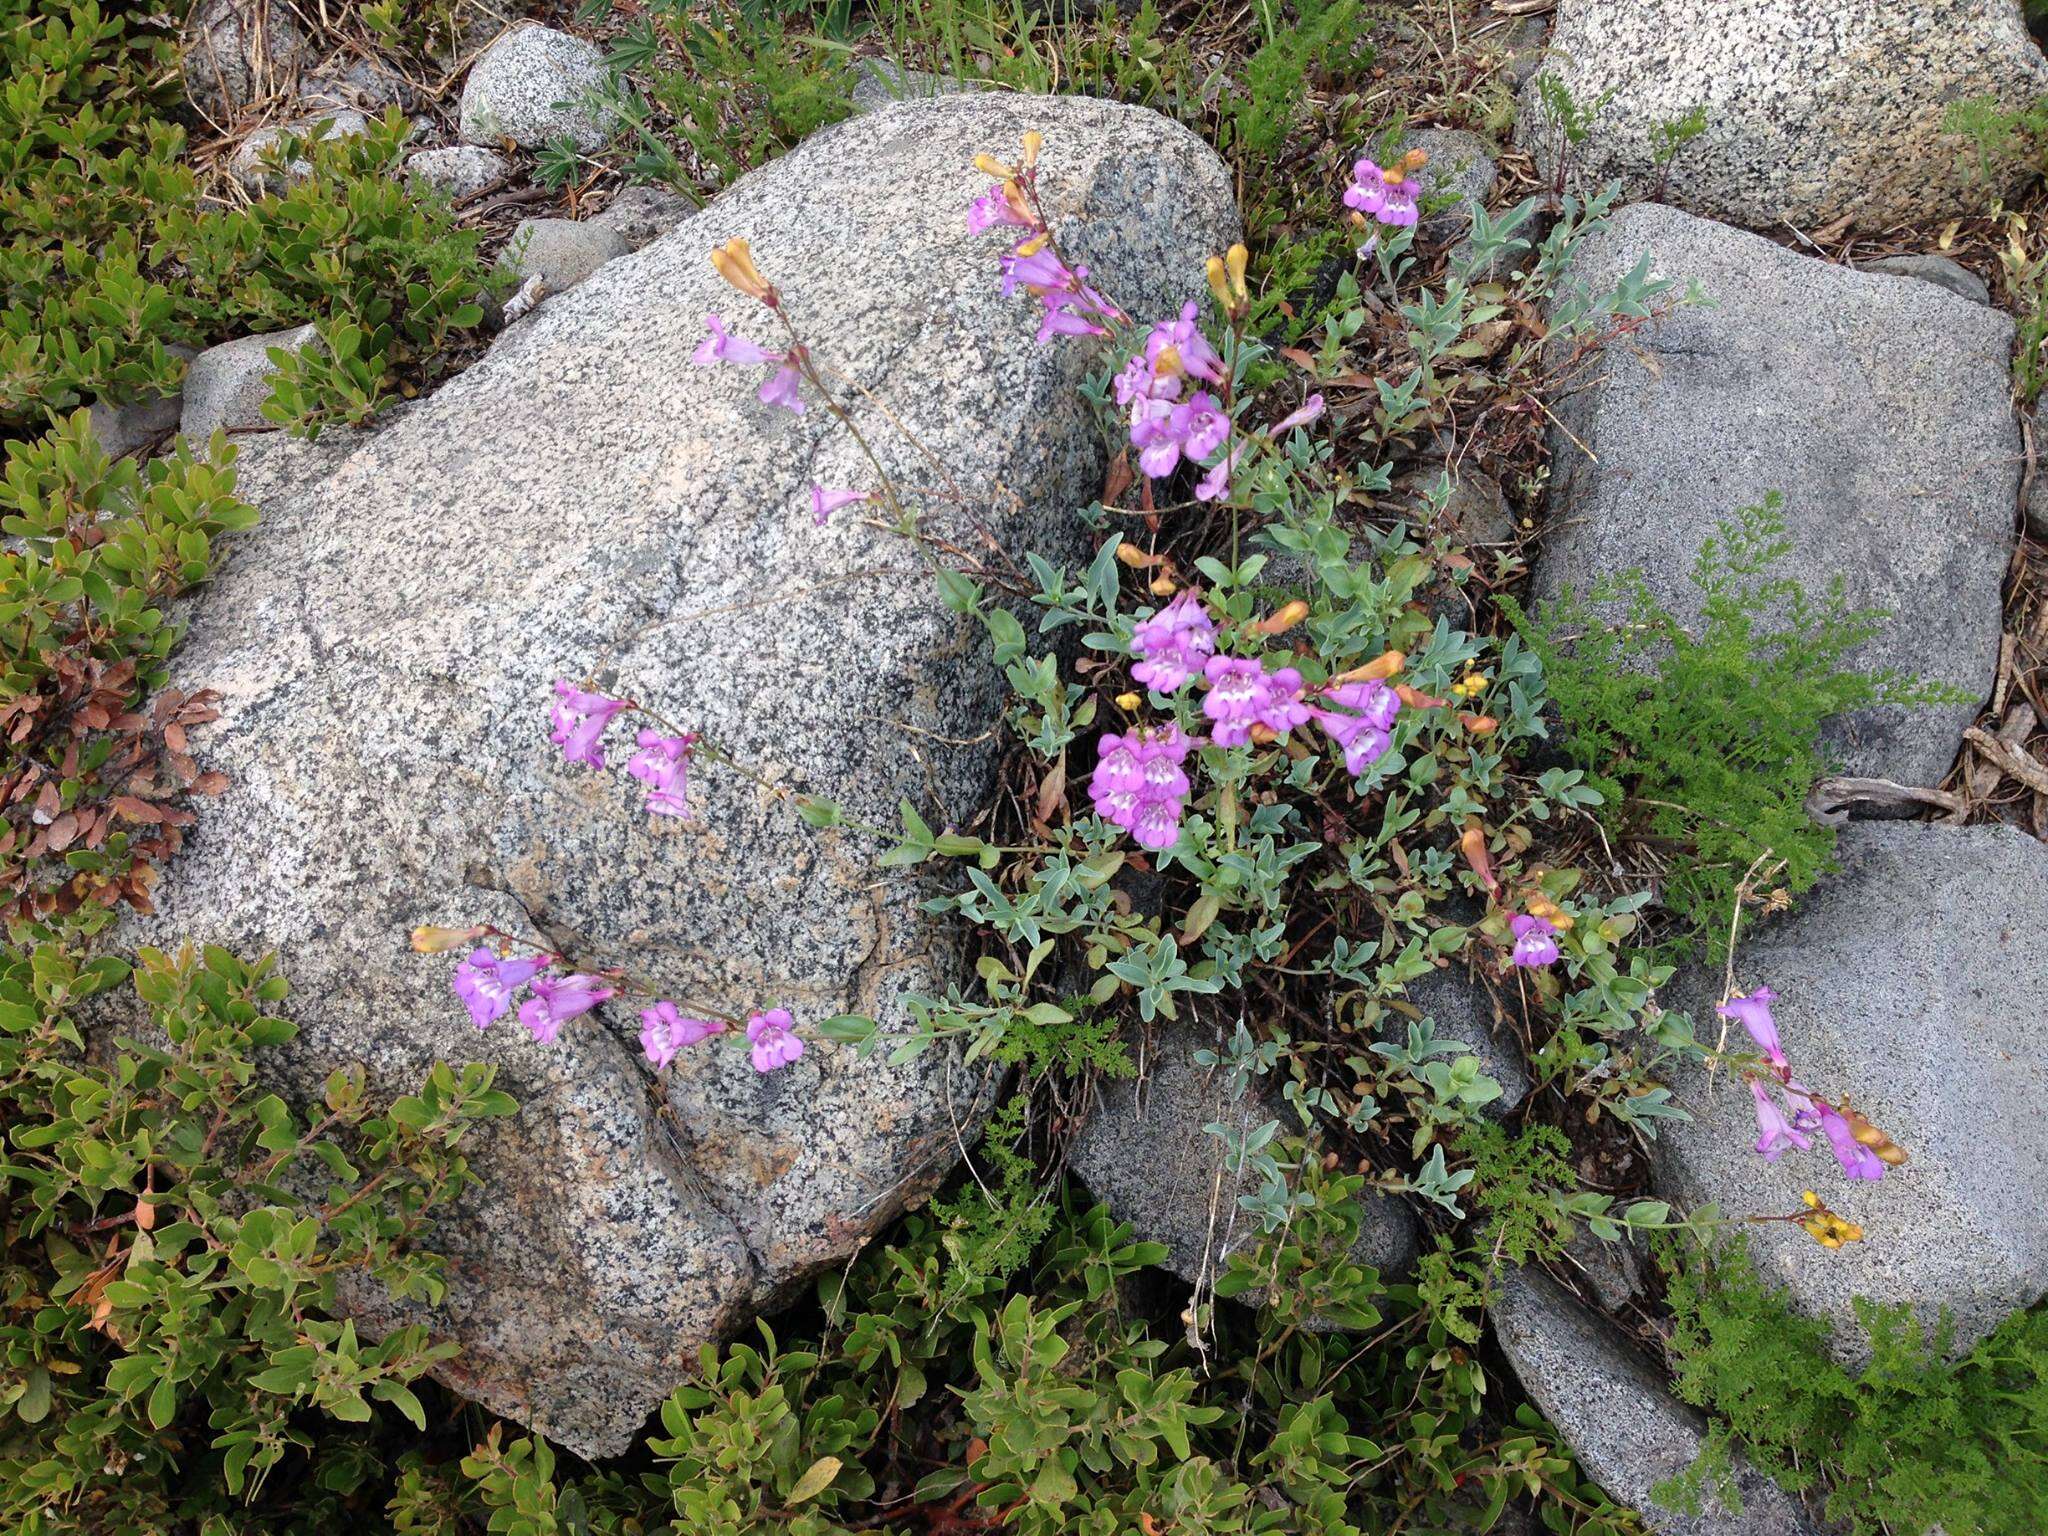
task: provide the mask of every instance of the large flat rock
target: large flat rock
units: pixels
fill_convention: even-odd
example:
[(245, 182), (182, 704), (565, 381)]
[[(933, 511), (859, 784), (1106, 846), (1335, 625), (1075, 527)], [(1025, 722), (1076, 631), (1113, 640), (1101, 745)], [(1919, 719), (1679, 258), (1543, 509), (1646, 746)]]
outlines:
[[(483, 1186), (436, 1238), (455, 1261), (441, 1325), (464, 1346), (450, 1379), (484, 1402), (585, 1453), (622, 1450), (652, 1406), (693, 1369), (696, 1350), (850, 1251), (954, 1166), (986, 1085), (942, 1051), (897, 1069), (815, 1042), (800, 1063), (765, 1078), (715, 1044), (686, 1053), (658, 1093), (638, 1055), (634, 1010), (616, 1004), (542, 1049), (509, 1022), (479, 1036), (449, 990), (450, 960), (405, 953), (411, 924), (492, 921), (560, 949), (583, 968), (628, 966), (671, 998), (732, 1014), (779, 1001), (805, 1022), (851, 1010), (901, 1024), (905, 991), (937, 991), (962, 974), (960, 944), (920, 911), (916, 880), (877, 869), (866, 837), (811, 831), (757, 782), (699, 759), (689, 823), (647, 817), (634, 780), (568, 766), (546, 737), (552, 680), (589, 670), (777, 783), (839, 800), (855, 818), (890, 824), (903, 797), (939, 823), (971, 818), (991, 787), (1002, 685), (978, 628), (942, 609), (926, 565), (851, 511), (815, 527), (805, 488), (869, 483), (865, 461), (822, 407), (796, 418), (754, 398), (763, 370), (690, 366), (709, 310), (763, 345), (777, 341), (769, 316), (713, 275), (710, 248), (746, 236), (817, 356), (873, 393), (857, 420), (905, 483), (931, 485), (931, 468), (889, 425), (886, 406), (943, 459), (963, 496), (925, 508), (933, 535), (1066, 559), (1090, 545), (1072, 513), (1100, 489), (1103, 447), (1077, 386), (1097, 361), (1089, 344), (1036, 346), (1036, 302), (999, 297), (998, 238), (965, 233), (977, 151), (1011, 154), (1028, 127), (1046, 133), (1043, 191), (1067, 249), (1132, 313), (1149, 317), (1203, 292), (1203, 259), (1238, 233), (1229, 175), (1209, 148), (1156, 114), (1106, 103), (986, 95), (891, 107), (811, 140), (638, 253), (618, 258), (507, 334), (484, 361), (377, 434), (336, 448), (264, 443), (248, 477), (266, 521), (238, 543), (193, 616), (178, 679), (222, 690), (224, 718), (198, 745), (234, 784), (167, 879), (150, 937), (280, 951), (302, 1035), (271, 1070), (302, 1096), (336, 1063), (363, 1061), (386, 1091), (410, 1085), (434, 1059), (495, 1061), (523, 1110), (475, 1150)], [(360, 1293), (354, 1305), (375, 1326), (394, 1310)]]
[[(1982, 214), (1995, 197), (2013, 195), (2029, 176), (2018, 158), (1983, 170), (1972, 142), (1942, 126), (1950, 104), (1987, 95), (2008, 110), (2030, 106), (2048, 90), (2048, 62), (2029, 34), (2017, 0), (1562, 0), (1541, 69), (1557, 76), (1593, 119), (1587, 138), (1567, 151), (1574, 173), (1593, 183), (1621, 177), (1636, 195), (1664, 196), (1699, 213), (1760, 229), (1824, 224), (1846, 216), (1868, 229)], [(1548, 176), (1563, 144), (1531, 82), (1523, 88), (1517, 133)], [(1657, 128), (1685, 118), (1696, 106), (1705, 108), (1705, 130), (1660, 167)]]
[[(1792, 1068), (1816, 1093), (1844, 1095), (1907, 1150), (1911, 1160), (1876, 1183), (1847, 1181), (1819, 1135), (1812, 1149), (1769, 1164), (1751, 1150), (1756, 1133), (1750, 1097), (1739, 1081), (1686, 1074), (1672, 1084), (1694, 1121), (1668, 1129), (1654, 1146), (1660, 1193), (1690, 1203), (1713, 1201), (1730, 1217), (1793, 1212), (1810, 1187), (1836, 1212), (1865, 1228), (1865, 1240), (1828, 1252), (1792, 1226), (1752, 1227), (1750, 1246), (1761, 1273), (1787, 1284), (1795, 1303), (1833, 1323), (1837, 1349), (1852, 1362), (1868, 1355), (1849, 1298), (1912, 1303), (1929, 1321), (1948, 1308), (1964, 1348), (2048, 1290), (2048, 1140), (2039, 1131), (2039, 1107), (2048, 1096), (2048, 846), (2012, 828), (1861, 823), (1844, 829), (1838, 850), (1843, 870), (1814, 889), (1787, 915), (1744, 936), (1737, 981), (1745, 992), (1766, 984), (1780, 996), (1773, 1010)], [(1682, 978), (1672, 997), (1711, 1041), (1721, 979), (1719, 972)]]
[(1819, 1536), (1802, 1504), (1740, 1460), (1733, 1470), (1741, 1511), (1730, 1510), (1713, 1491), (1704, 1494), (1701, 1511), (1694, 1516), (1659, 1505), (1652, 1493), (1659, 1485), (1690, 1470), (1707, 1440), (1704, 1417), (1672, 1396), (1661, 1374), (1609, 1320), (1584, 1306), (1549, 1277), (1531, 1269), (1505, 1274), (1490, 1310), (1496, 1339), (1537, 1407), (1566, 1440), (1591, 1476), (1612, 1499), (1642, 1513), (1646, 1526), (1661, 1536)]
[[(1598, 294), (1650, 254), (1656, 274), (1698, 283), (1709, 303), (1680, 307), (1602, 353), (1586, 386), (1558, 402), (1546, 534), (1533, 577), (1540, 596), (1638, 567), (1654, 595), (1689, 625), (1703, 614), (1704, 594), (1690, 581), (1699, 548), (1738, 509), (1781, 491), (1794, 552), (1773, 574), (1798, 579), (1815, 600), (1839, 577), (1851, 605), (1888, 611), (1890, 622), (1851, 659), (1869, 670), (1891, 667), (1985, 697), (1994, 678), (2022, 452), (2007, 400), (2011, 318), (1917, 279), (1841, 268), (1659, 204), (1627, 206), (1581, 248), (1573, 274)], [(1835, 721), (1828, 743), (1852, 771), (1932, 786), (1947, 773), (1977, 703), (1906, 709), (1883, 708)]]

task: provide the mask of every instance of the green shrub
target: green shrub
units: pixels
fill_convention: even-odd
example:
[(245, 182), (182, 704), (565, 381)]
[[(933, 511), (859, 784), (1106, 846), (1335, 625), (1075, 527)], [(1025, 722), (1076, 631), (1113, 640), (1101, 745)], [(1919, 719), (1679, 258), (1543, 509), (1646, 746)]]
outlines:
[[(1924, 1328), (1905, 1304), (1887, 1308), (1856, 1298), (1855, 1311), (1872, 1350), (1868, 1363), (1852, 1371), (1829, 1353), (1827, 1325), (1791, 1311), (1783, 1290), (1760, 1279), (1739, 1236), (1712, 1260), (1697, 1246), (1659, 1248), (1671, 1273), (1668, 1297), (1674, 1315), (1671, 1345), (1679, 1394), (1718, 1415), (1717, 1433), (1786, 1487), (1820, 1494), (1829, 1518), (1846, 1523), (1853, 1536), (1921, 1536), (1935, 1526), (1982, 1536), (2036, 1536), (2048, 1514), (2048, 1308), (2016, 1311), (1997, 1331), (1960, 1358), (1948, 1358), (1948, 1327)], [(1693, 1491), (1710, 1476), (1713, 1456), (1685, 1482)]]
[[(1724, 953), (1739, 887), (1746, 901), (1759, 893), (1745, 881), (1772, 876), (1791, 896), (1803, 893), (1830, 866), (1835, 832), (1813, 821), (1803, 807), (1810, 788), (1832, 768), (1819, 743), (1819, 728), (1829, 717), (1882, 704), (1919, 704), (1947, 699), (1951, 691), (1918, 685), (1894, 672), (1867, 674), (1847, 666), (1847, 655), (1881, 627), (1882, 614), (1848, 608), (1838, 580), (1818, 603), (1776, 569), (1791, 550), (1776, 492), (1762, 506), (1743, 509), (1702, 546), (1691, 580), (1704, 594), (1703, 617), (1694, 634), (1651, 597), (1638, 572), (1602, 583), (1588, 594), (1567, 593), (1532, 619), (1509, 599), (1504, 603), (1518, 631), (1541, 659), (1562, 723), (1561, 746), (1603, 796), (1602, 818), (1609, 837), (1645, 837), (1672, 849), (1660, 899), (1676, 921), (1680, 943), (1702, 942), (1716, 959)], [(1593, 605), (1626, 605), (1618, 621), (1605, 622)]]

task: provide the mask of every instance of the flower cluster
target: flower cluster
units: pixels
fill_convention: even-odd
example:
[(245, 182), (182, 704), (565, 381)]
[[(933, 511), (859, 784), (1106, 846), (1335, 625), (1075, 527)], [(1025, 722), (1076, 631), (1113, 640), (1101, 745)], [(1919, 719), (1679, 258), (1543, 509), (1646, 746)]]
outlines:
[(772, 365), (773, 371), (759, 388), (758, 397), (764, 404), (781, 407), (797, 415), (803, 414), (806, 407), (799, 394), (800, 362), (798, 349), (773, 351), (729, 333), (720, 314), (707, 312), (705, 320), (709, 333), (692, 355), (692, 362), (699, 367), (727, 363), (745, 366)]
[(1344, 205), (1354, 211), (1354, 221), (1362, 226), (1368, 218), (1387, 227), (1414, 227), (1419, 221), (1421, 189), (1411, 174), (1427, 162), (1427, 155), (1418, 150), (1408, 152), (1398, 164), (1383, 168), (1369, 158), (1361, 157), (1354, 163), (1351, 184), (1343, 194)]
[[(565, 679), (555, 682), (556, 699), (550, 714), (550, 740), (562, 749), (566, 761), (602, 770), (607, 767), (602, 738), (614, 717), (639, 707), (629, 701), (581, 689)], [(635, 737), (639, 751), (628, 761), (627, 772), (647, 785), (646, 808), (650, 814), (688, 819), (687, 769), (697, 739), (692, 733), (674, 734), (642, 728)]]
[(1036, 196), (1037, 162), (1043, 147), (1043, 136), (1034, 131), (1023, 134), (1021, 163), (1014, 167), (985, 154), (976, 157), (975, 166), (997, 181), (973, 201), (966, 218), (971, 235), (999, 227), (1019, 229), (1022, 235), (1000, 259), (1003, 297), (1009, 297), (1021, 288), (1039, 300), (1043, 311), (1037, 340), (1043, 345), (1058, 335), (1106, 336), (1111, 326), (1126, 324), (1127, 316), (1089, 283), (1085, 264), (1068, 265), (1055, 249), (1051, 233)]
[(1127, 736), (1107, 732), (1098, 740), (1098, 763), (1091, 780), (1091, 795), (1097, 815), (1130, 833), (1141, 846), (1157, 851), (1174, 845), (1190, 782), (1182, 766), (1195, 742), (1172, 723), (1157, 731), (1136, 730)]
[[(1823, 1100), (1795, 1079), (1770, 1007), (1778, 995), (1767, 986), (1733, 996), (1716, 1008), (1720, 1017), (1740, 1023), (1767, 1064), (1770, 1082), (1761, 1073), (1746, 1074), (1759, 1130), (1754, 1149), (1773, 1163), (1789, 1149), (1808, 1150), (1812, 1131), (1821, 1130), (1848, 1179), (1877, 1182), (1890, 1167), (1905, 1163), (1908, 1154), (1844, 1099), (1837, 1105)], [(1784, 1101), (1782, 1108), (1772, 1093), (1773, 1086)]]

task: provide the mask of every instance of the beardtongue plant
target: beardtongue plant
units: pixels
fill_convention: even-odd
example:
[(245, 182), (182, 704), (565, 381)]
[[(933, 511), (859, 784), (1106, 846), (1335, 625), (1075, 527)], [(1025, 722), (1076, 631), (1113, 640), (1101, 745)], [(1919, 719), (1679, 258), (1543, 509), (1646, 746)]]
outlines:
[[(995, 276), (1003, 295), (1034, 301), (1038, 343), (1099, 349), (1092, 397), (1116, 412), (1142, 505), (1087, 509), (1094, 525), (1121, 524), (1080, 572), (1026, 554), (1031, 584), (993, 589), (935, 559), (914, 518), (743, 240), (711, 253), (718, 272), (783, 332), (769, 349), (712, 313), (695, 363), (765, 370), (758, 397), (798, 413), (818, 403), (844, 424), (874, 470), (872, 487), (810, 489), (813, 521), (871, 503), (932, 562), (943, 602), (985, 624), (1014, 696), (1008, 722), (1025, 754), (1029, 837), (1005, 846), (964, 828), (935, 832), (908, 803), (883, 866), (962, 860), (965, 884), (928, 903), (983, 935), (977, 987), (908, 998), (909, 1030), (888, 1035), (870, 1018), (822, 1020), (812, 1033), (902, 1063), (939, 1044), (1065, 1071), (1116, 1059), (1102, 1044), (1120, 1021), (1195, 1020), (1219, 1043), (1197, 1058), (1278, 1092), (1296, 1124), (1209, 1128), (1259, 1187), (1240, 1201), (1267, 1234), (1283, 1230), (1306, 1198), (1289, 1175), (1318, 1165), (1312, 1136), (1353, 1153), (1363, 1182), (1464, 1218), (1477, 1110), (1503, 1090), (1407, 996), (1413, 983), (1456, 966), (1526, 1019), (1541, 1087), (1585, 1126), (1642, 1139), (1679, 1113), (1657, 1075), (1673, 1056), (1719, 1059), (1653, 997), (1669, 971), (1629, 944), (1648, 892), (1615, 891), (1536, 857), (1540, 841), (1599, 802), (1578, 771), (1516, 767), (1544, 731), (1542, 668), (1512, 633), (1497, 639), (1454, 627), (1439, 596), (1474, 571), (1442, 521), (1443, 483), (1413, 518), (1358, 517), (1391, 482), (1387, 466), (1340, 462), (1332, 426), (1357, 446), (1400, 443), (1445, 410), (1472, 336), (1508, 326), (1509, 306), (1467, 279), (1522, 240), (1535, 205), (1475, 221), (1467, 268), (1416, 301), (1400, 298), (1420, 206), (1413, 155), (1388, 170), (1360, 157), (1342, 201), (1380, 232), (1360, 250), (1406, 331), (1407, 371), (1374, 378), (1339, 423), (1321, 389), (1257, 426), (1282, 371), (1255, 334), (1243, 246), (1209, 260), (1210, 310), (1191, 302), (1142, 330), (1062, 252), (1038, 191), (1041, 137), (1028, 133), (1016, 164), (978, 157), (992, 183), (966, 214), (970, 236), (1003, 235)], [(421, 950), (470, 949), (452, 983), (480, 1029), (512, 1011), (540, 1044), (615, 997), (645, 995), (640, 1044), (655, 1071), (715, 1039), (744, 1045), (763, 1074), (802, 1058), (804, 1025), (775, 1005), (684, 1009), (622, 974), (581, 972), (484, 928), (419, 930)], [(1573, 245), (1606, 211), (1602, 198), (1564, 204), (1526, 272), (1520, 301), (1546, 300), (1548, 329), (1494, 364), (1532, 397), (1670, 295), (1644, 264), (1605, 295), (1562, 282)], [(627, 772), (647, 785), (648, 814), (688, 816), (687, 771), (696, 757), (743, 774), (747, 768), (634, 702), (558, 681), (549, 732), (569, 762), (604, 771), (606, 731), (628, 714), (645, 718)], [(1759, 1150), (1773, 1158), (1822, 1129), (1851, 1177), (1872, 1178), (1904, 1155), (1847, 1104), (1812, 1096), (1772, 1047), (1745, 1073), (1759, 1104)], [(1583, 1222), (1602, 1236), (1709, 1222), (1587, 1190), (1553, 1190), (1543, 1220), (1556, 1241)], [(1324, 323), (1313, 375), (1335, 382), (1369, 306), (1348, 274)], [(1814, 1198), (1791, 1221), (1831, 1248), (1862, 1235)], [(831, 805), (782, 792), (811, 825), (862, 828)], [(1034, 656), (1019, 607), (1053, 649)], [(1727, 1004), (1747, 1024), (1769, 997)]]

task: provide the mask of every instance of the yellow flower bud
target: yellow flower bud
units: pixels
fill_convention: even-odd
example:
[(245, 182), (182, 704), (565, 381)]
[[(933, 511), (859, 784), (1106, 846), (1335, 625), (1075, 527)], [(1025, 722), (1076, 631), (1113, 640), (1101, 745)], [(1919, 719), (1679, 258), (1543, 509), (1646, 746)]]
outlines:
[(985, 153), (975, 155), (973, 162), (975, 168), (983, 173), (999, 180), (1012, 180), (1019, 174), (1017, 170)]
[(1279, 635), (1296, 626), (1308, 616), (1309, 608), (1306, 602), (1294, 599), (1271, 615), (1252, 626), (1256, 633), (1268, 636)]
[(1333, 685), (1357, 681), (1372, 680), (1384, 681), (1397, 675), (1405, 664), (1405, 654), (1398, 650), (1389, 650), (1370, 662), (1343, 672), (1330, 680)]
[(489, 930), (483, 925), (460, 929), (433, 925), (421, 925), (412, 930), (411, 947), (416, 953), (429, 954), (445, 953), (472, 944)]
[(1044, 249), (1050, 238), (1049, 233), (1041, 233), (1023, 242), (1015, 248), (1015, 254), (1025, 257), (1033, 256)]
[(1127, 712), (1134, 712), (1141, 707), (1143, 701), (1141, 695), (1135, 691), (1129, 691), (1116, 697), (1114, 701), (1119, 708)]
[(1044, 140), (1042, 134), (1036, 130), (1028, 130), (1022, 135), (1023, 167), (1027, 170), (1035, 167), (1043, 147)]
[(739, 291), (771, 307), (778, 303), (777, 291), (761, 275), (753, 262), (748, 242), (740, 238), (735, 238), (711, 252), (712, 264), (720, 276)]

